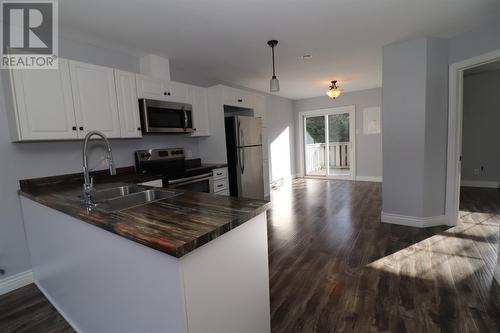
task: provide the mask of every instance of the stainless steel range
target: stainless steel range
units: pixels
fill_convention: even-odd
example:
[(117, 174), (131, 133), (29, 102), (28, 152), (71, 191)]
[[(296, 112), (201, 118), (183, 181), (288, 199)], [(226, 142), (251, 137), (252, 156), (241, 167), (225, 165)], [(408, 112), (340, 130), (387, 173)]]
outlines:
[[(172, 188), (200, 192), (213, 193), (214, 189), (212, 168), (203, 166), (200, 159), (186, 160), (183, 148), (169, 148), (165, 149), (154, 149), (135, 151), (136, 169), (138, 173), (145, 174), (158, 174), (161, 178), (161, 182), (161, 186), (167, 188)], [(154, 183), (148, 184), (153, 186)], [(156, 186), (160, 185), (156, 182)]]

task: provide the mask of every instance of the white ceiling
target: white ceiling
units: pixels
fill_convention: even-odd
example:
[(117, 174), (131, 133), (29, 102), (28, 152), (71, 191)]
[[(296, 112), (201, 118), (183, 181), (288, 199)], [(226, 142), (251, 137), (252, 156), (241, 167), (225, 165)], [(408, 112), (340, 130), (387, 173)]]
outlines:
[[(191, 70), (204, 76), (267, 92), (271, 73), (271, 54), (266, 42), (270, 39), (279, 39), (279, 44), (276, 49), (277, 73), (281, 86), (279, 95), (294, 99), (323, 95), (330, 81), (336, 78), (347, 92), (381, 86), (382, 46), (399, 40), (425, 36), (449, 37), (474, 28), (500, 17), (500, 1), (495, 0), (247, 0), (65, 0), (59, 2), (61, 29), (68, 28), (107, 39), (122, 45), (169, 57), (172, 66)], [(303, 54), (312, 54), (312, 60), (301, 60)]]

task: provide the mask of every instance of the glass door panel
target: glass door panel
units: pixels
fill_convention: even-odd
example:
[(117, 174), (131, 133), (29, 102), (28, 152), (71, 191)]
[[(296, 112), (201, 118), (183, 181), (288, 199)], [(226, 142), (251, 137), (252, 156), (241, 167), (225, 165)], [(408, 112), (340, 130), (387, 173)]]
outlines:
[(305, 167), (307, 176), (326, 176), (327, 172), (326, 139), (326, 131), (325, 116), (312, 116), (310, 117), (305, 117), (304, 120), (305, 146)]
[(350, 124), (350, 120), (349, 113), (338, 113), (336, 114), (330, 114), (326, 116), (328, 120), (327, 124), (328, 140), (327, 144), (328, 148), (327, 157), (328, 162), (327, 175), (338, 177), (351, 176), (351, 153)]

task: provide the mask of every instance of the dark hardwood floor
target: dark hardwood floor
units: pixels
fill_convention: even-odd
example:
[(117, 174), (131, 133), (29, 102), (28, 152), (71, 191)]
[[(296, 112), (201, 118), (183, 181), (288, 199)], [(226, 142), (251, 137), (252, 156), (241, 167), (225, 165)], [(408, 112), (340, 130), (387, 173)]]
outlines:
[(64, 333), (71, 333), (75, 332), (38, 289), (34, 284), (31, 284), (7, 294), (0, 296), (0, 332), (4, 333), (17, 332)]
[[(381, 199), (381, 187), (378, 183), (299, 179), (272, 192), (273, 208), (268, 214), (272, 332), (500, 332), (500, 289), (492, 280), (493, 269), (496, 263), (499, 237), (500, 215), (500, 192), (496, 190), (463, 189), (461, 195), (461, 221), (455, 228), (441, 227), (418, 229), (380, 223)], [(0, 332), (73, 332), (36, 287), (32, 285), (0, 297)]]
[[(272, 332), (500, 332), (499, 288), (491, 279), (497, 258), (500, 217), (494, 214), (500, 212), (500, 203), (498, 194), (464, 190), (462, 205), (472, 211), (461, 211), (461, 222), (455, 228), (443, 227), (420, 229), (380, 223), (381, 203), (381, 186), (377, 183), (298, 179), (291, 186), (280, 188), (273, 193), (273, 206), (268, 222), (270, 261)], [(483, 200), (489, 213), (480, 213)]]

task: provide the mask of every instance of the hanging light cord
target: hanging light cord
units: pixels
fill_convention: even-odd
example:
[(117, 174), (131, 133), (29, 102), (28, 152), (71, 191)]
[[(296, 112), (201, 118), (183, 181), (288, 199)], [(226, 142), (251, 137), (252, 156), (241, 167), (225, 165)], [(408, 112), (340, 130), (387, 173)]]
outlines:
[(273, 73), (273, 78), (275, 78), (276, 77), (275, 72), (275, 61), (274, 50), (274, 46), (272, 46), (272, 57)]

